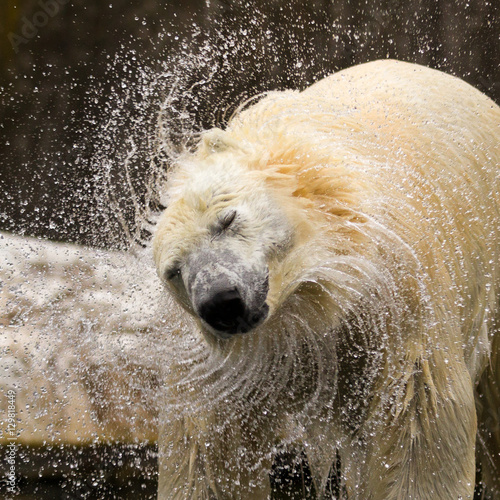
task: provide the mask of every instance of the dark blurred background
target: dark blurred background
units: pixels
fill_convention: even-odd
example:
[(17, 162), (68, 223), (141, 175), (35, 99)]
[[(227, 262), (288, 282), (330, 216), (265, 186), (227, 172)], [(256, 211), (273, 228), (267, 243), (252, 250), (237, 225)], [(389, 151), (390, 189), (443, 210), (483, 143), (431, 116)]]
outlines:
[[(500, 103), (500, 2), (492, 0), (343, 0), (275, 0), (243, 2), (189, 0), (181, 2), (154, 0), (0, 0), (0, 229), (103, 247), (126, 247), (127, 239), (117, 214), (102, 186), (112, 187), (126, 223), (133, 225), (135, 207), (129, 201), (131, 191), (140, 203), (145, 203), (144, 185), (152, 164), (159, 159), (156, 137), (158, 113), (162, 104), (167, 134), (173, 149), (186, 145), (195, 132), (215, 124), (223, 127), (229, 113), (245, 99), (268, 89), (301, 88), (331, 72), (369, 60), (389, 57), (420, 63), (458, 75)], [(169, 162), (170, 152), (160, 161)], [(127, 163), (127, 176), (122, 172)]]

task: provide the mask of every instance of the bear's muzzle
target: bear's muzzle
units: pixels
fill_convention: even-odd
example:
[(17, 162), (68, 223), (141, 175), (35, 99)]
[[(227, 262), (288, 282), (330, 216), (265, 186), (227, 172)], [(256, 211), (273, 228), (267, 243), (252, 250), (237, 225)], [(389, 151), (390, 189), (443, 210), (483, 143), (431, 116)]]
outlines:
[(191, 256), (188, 262), (188, 272), (186, 278), (186, 288), (195, 312), (204, 325), (208, 326), (216, 335), (222, 338), (228, 338), (233, 335), (247, 333), (255, 328), (265, 320), (269, 311), (269, 307), (266, 302), (269, 285), (267, 265), (251, 266), (240, 257), (227, 250), (221, 251), (210, 249), (204, 249)]

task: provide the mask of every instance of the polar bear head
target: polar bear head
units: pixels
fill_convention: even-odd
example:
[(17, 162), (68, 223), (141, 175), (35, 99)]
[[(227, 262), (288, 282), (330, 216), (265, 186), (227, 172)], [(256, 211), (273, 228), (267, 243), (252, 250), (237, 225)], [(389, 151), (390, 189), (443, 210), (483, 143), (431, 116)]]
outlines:
[[(332, 243), (337, 256), (353, 249), (352, 214), (347, 209), (342, 193), (325, 209), (325, 200), (333, 190), (331, 174), (325, 175), (320, 166), (324, 158), (298, 157), (291, 145), (286, 145), (287, 153), (270, 151), (263, 147), (257, 148), (235, 141), (231, 134), (215, 129), (205, 135), (196, 153), (180, 161), (171, 174), (166, 194), (167, 206), (159, 221), (153, 244), (154, 257), (158, 273), (180, 304), (197, 319), (203, 332), (218, 338), (226, 339), (258, 329), (277, 314), (289, 297), (298, 291), (311, 295), (311, 286), (315, 286), (315, 305), (321, 306), (321, 277), (312, 270), (327, 269), (327, 263), (332, 256)], [(342, 177), (328, 166), (328, 172), (335, 172), (335, 183)], [(340, 224), (344, 225), (343, 231), (337, 231)], [(322, 282), (335, 282), (329, 277)], [(350, 227), (345, 224), (347, 213)], [(294, 157), (287, 160), (286, 154)]]
[(290, 252), (294, 246), (297, 230), (296, 225), (280, 201), (279, 193), (271, 185), (262, 171), (249, 169), (242, 150), (224, 142), (222, 131), (212, 131), (204, 139), (196, 157), (181, 163), (173, 173), (167, 193), (168, 205), (160, 220), (153, 244), (155, 261), (159, 275), (183, 307), (198, 319), (203, 330), (221, 338), (229, 338), (236, 334), (247, 333), (265, 322), (280, 301), (280, 285), (277, 279)]

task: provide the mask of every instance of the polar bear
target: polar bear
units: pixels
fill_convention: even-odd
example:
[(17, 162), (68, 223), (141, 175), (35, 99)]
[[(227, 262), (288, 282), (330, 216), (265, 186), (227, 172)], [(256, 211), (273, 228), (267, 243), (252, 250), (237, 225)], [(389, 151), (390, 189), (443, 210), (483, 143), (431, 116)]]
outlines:
[[(180, 158), (170, 174), (166, 191), (167, 207), (159, 220), (152, 244), (157, 271), (188, 325), (167, 341), (177, 345), (180, 358), (166, 366), (166, 400), (160, 439), (159, 498), (184, 498), (259, 499), (270, 496), (269, 470), (279, 449), (300, 449), (307, 456), (317, 495), (323, 497), (332, 465), (340, 455), (342, 487), (350, 500), (471, 499), (474, 493), (477, 455), (492, 496), (500, 499), (500, 343), (498, 331), (500, 324), (500, 108), (460, 79), (424, 67), (385, 59), (360, 65), (331, 75), (303, 91), (271, 92), (233, 116), (225, 131), (214, 129), (204, 133), (197, 150)], [(192, 317), (194, 333), (187, 333)]]

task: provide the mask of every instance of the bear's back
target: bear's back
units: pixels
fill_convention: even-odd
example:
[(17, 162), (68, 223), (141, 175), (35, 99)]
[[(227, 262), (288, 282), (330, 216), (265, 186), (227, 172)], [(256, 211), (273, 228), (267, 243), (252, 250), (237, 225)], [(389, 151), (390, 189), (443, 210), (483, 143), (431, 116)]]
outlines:
[[(265, 160), (254, 163), (264, 169), (266, 162), (274, 168), (282, 169), (279, 162), (291, 173), (290, 163), (299, 178), (305, 171), (316, 172), (326, 184), (328, 177), (344, 176), (347, 182), (356, 181), (364, 188), (353, 198), (352, 210), (366, 214), (400, 236), (403, 243), (413, 251), (422, 268), (429, 270), (428, 290), (434, 297), (443, 297), (443, 316), (436, 321), (448, 322), (447, 311), (457, 311), (455, 317), (459, 318), (469, 367), (471, 373), (479, 372), (485, 363), (488, 343), (483, 325), (491, 324), (491, 314), (500, 293), (500, 224), (500, 196), (499, 175), (500, 153), (500, 109), (494, 102), (460, 79), (419, 65), (390, 60), (380, 60), (353, 67), (324, 78), (302, 92), (273, 92), (240, 114), (230, 123), (226, 134), (231, 141), (249, 144), (255, 156)], [(456, 287), (457, 293), (449, 293), (450, 287)]]

